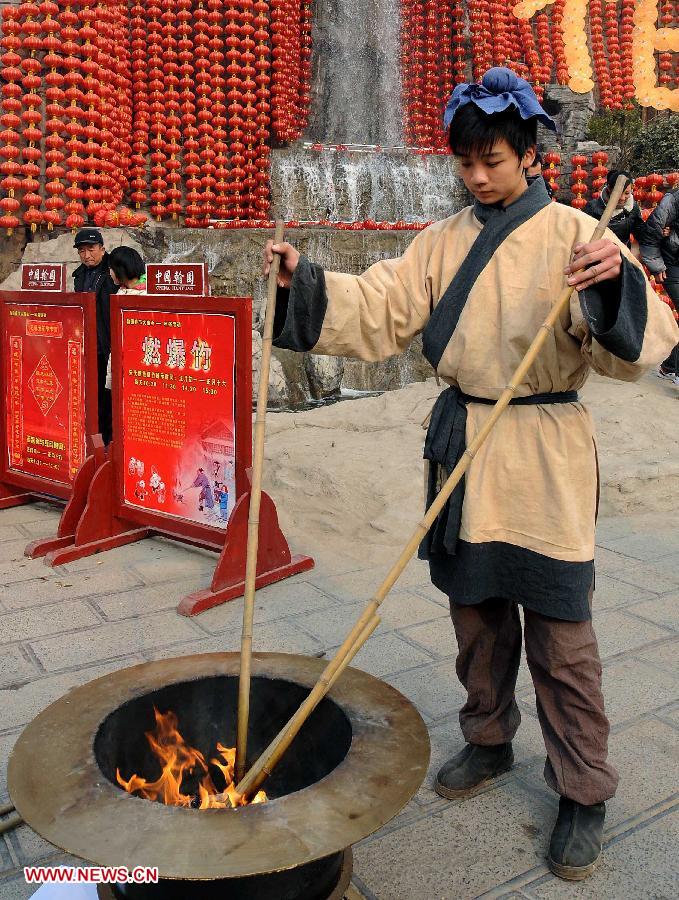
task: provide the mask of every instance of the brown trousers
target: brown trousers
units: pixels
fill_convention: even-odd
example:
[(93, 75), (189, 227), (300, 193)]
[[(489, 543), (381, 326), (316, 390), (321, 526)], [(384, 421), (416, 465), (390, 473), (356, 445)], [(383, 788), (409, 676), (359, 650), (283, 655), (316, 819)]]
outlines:
[[(610, 727), (604, 711), (599, 653), (591, 621), (573, 622), (550, 618), (524, 608), (526, 655), (535, 690), (538, 715), (547, 752), (544, 775), (549, 786), (561, 795), (586, 805), (600, 802), (614, 796), (618, 781), (618, 773), (607, 761), (607, 740)], [(521, 654), (522, 632), (517, 603), (502, 599), (489, 599), (478, 605), (464, 606), (451, 603), (451, 613), (459, 650), (456, 665), (458, 677), (467, 691), (467, 701), (460, 711), (461, 730), (467, 743), (493, 745), (512, 741), (522, 719), (514, 695)]]

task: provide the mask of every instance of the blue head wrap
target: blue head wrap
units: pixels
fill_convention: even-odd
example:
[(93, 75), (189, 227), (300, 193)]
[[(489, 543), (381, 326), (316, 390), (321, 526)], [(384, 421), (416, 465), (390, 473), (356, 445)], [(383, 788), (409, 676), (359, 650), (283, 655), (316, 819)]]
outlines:
[(501, 112), (511, 107), (517, 109), (522, 119), (526, 120), (535, 117), (549, 129), (556, 131), (556, 124), (541, 106), (530, 84), (506, 67), (493, 67), (484, 74), (481, 83), (457, 84), (447, 104), (444, 116), (444, 129), (448, 129), (459, 109), (471, 102), (485, 113), (490, 114)]

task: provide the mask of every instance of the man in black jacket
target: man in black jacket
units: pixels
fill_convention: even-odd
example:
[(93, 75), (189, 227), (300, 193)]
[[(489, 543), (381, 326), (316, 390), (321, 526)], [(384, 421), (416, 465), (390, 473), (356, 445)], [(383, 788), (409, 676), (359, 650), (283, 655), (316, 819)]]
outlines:
[(110, 443), (112, 436), (112, 417), (111, 392), (105, 386), (108, 360), (111, 348), (110, 325), (110, 296), (119, 290), (109, 274), (108, 255), (104, 248), (103, 237), (99, 230), (92, 228), (84, 228), (77, 233), (74, 244), (81, 260), (81, 265), (77, 267), (73, 274), (75, 292), (94, 292), (96, 297), (98, 391), (98, 405), (99, 429), (105, 444)]
[(631, 235), (640, 243), (644, 232), (644, 223), (639, 205), (633, 197), (632, 192), (632, 179), (629, 172), (614, 169), (608, 172), (606, 183), (599, 198), (591, 199), (584, 208), (584, 212), (596, 219), (600, 219), (602, 215), (611, 192), (619, 176), (623, 175), (627, 178), (627, 182), (612, 216), (608, 227), (626, 247), (631, 247)]
[[(642, 260), (656, 280), (662, 284), (676, 310), (679, 310), (679, 188), (665, 194), (665, 195), (647, 220), (643, 239), (641, 243), (641, 254)], [(677, 345), (669, 356), (658, 369), (658, 375), (679, 385), (679, 345)]]

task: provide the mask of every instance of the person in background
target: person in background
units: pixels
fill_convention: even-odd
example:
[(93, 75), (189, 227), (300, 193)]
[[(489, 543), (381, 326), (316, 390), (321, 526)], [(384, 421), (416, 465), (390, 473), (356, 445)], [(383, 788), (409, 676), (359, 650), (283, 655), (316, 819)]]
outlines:
[[(642, 260), (657, 282), (662, 284), (675, 309), (679, 311), (679, 188), (665, 194), (646, 222), (643, 238), (640, 243)], [(679, 343), (667, 359), (659, 366), (657, 373), (659, 377), (668, 379), (679, 386)]]
[[(110, 276), (117, 287), (117, 294), (146, 294), (146, 277), (144, 260), (136, 250), (125, 246), (121, 246), (114, 249), (108, 256), (108, 262), (110, 270)], [(106, 386), (110, 392), (112, 382), (111, 357), (109, 352), (106, 375)]]
[(630, 249), (632, 234), (638, 243), (644, 231), (644, 223), (639, 205), (634, 198), (632, 192), (633, 187), (631, 175), (626, 171), (611, 169), (607, 175), (606, 184), (601, 192), (599, 198), (590, 199), (585, 207), (584, 212), (598, 220), (602, 215), (611, 192), (619, 176), (624, 175), (627, 182), (612, 216), (608, 228)]
[(544, 178), (543, 169), (543, 159), (540, 151), (536, 151), (534, 161), (530, 166), (526, 168), (526, 180), (529, 185), (539, 178), (543, 179), (547, 192), (550, 198), (553, 198), (554, 192), (547, 180)]
[(110, 296), (119, 290), (109, 274), (109, 255), (105, 250), (102, 234), (98, 229), (86, 228), (77, 232), (74, 244), (82, 263), (73, 272), (74, 288), (75, 292), (94, 292), (96, 297), (98, 395), (98, 425), (104, 444), (109, 444), (112, 437), (112, 412), (110, 391), (106, 389), (106, 376), (111, 344), (110, 333)]

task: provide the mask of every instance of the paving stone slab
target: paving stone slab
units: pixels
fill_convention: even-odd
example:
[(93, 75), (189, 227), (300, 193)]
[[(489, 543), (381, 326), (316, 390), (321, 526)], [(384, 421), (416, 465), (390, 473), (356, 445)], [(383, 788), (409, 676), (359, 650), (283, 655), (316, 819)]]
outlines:
[(650, 713), (676, 699), (677, 693), (676, 679), (670, 674), (659, 670), (645, 661), (633, 658), (615, 660), (603, 667), (603, 690), (607, 715), (612, 725), (621, 724), (643, 713)]
[(16, 541), (20, 539), (25, 539), (24, 533), (15, 525), (6, 525), (0, 524), (0, 544), (9, 541)]
[[(196, 589), (195, 579), (189, 579), (170, 582), (166, 584), (155, 584), (148, 586), (141, 586), (108, 595), (100, 595), (91, 601), (94, 607), (99, 610), (106, 621), (119, 621), (132, 617), (170, 609), (175, 609), (183, 597)], [(198, 621), (196, 616), (192, 621)]]
[(11, 853), (9, 843), (6, 838), (0, 838), (0, 896), (4, 900), (3, 883), (3, 876), (7, 877), (9, 873), (13, 872), (16, 868), (16, 865)]
[(352, 665), (380, 678), (406, 670), (430, 662), (432, 658), (431, 654), (413, 645), (394, 633), (381, 634), (378, 632), (372, 636), (355, 657)]
[[(53, 573), (58, 573), (63, 571), (62, 567), (50, 569), (46, 566), (43, 559), (29, 559), (23, 556), (19, 559), (11, 562), (0, 562), (0, 587), (3, 588), (35, 579), (49, 579)], [(22, 588), (14, 588), (16, 592)]]
[[(665, 639), (671, 636), (671, 632), (666, 629), (650, 623), (642, 621), (629, 614), (634, 607), (623, 612), (615, 610), (593, 610), (593, 621), (601, 659), (604, 660), (615, 655), (642, 647), (649, 643)], [(649, 603), (655, 607), (659, 601), (654, 600)]]
[(380, 607), (379, 614), (382, 619), (383, 626), (396, 629), (404, 629), (415, 624), (437, 622), (439, 629), (443, 631), (444, 643), (445, 641), (445, 628), (452, 629), (448, 610), (415, 592), (411, 588), (401, 592), (396, 591), (388, 595)]
[(42, 838), (28, 826), (23, 825), (10, 832), (9, 841), (12, 845), (15, 856), (19, 859), (20, 865), (31, 865), (54, 855), (59, 850), (55, 846)]
[[(308, 655), (317, 655), (325, 649), (315, 637), (306, 633), (303, 629), (291, 622), (281, 621), (256, 627), (253, 632), (253, 651), (289, 653)], [(240, 623), (238, 629), (213, 636), (205, 635), (197, 640), (177, 644), (167, 647), (152, 648), (142, 653), (145, 659), (160, 659), (204, 653), (240, 651)]]
[(101, 624), (101, 618), (87, 603), (79, 601), (53, 603), (48, 606), (33, 608), (29, 607), (4, 613), (0, 617), (0, 640), (19, 641), (81, 629)]
[[(42, 675), (38, 668), (18, 644), (3, 645), (0, 655), (0, 688), (16, 687)], [(0, 718), (0, 727), (2, 727)]]
[(181, 545), (174, 552), (154, 553), (149, 552), (149, 556), (145, 559), (138, 559), (130, 564), (130, 569), (136, 573), (145, 583), (168, 582), (178, 578), (196, 577), (196, 589), (206, 586), (202, 580), (210, 581), (218, 559), (217, 554)]
[(79, 686), (118, 669), (141, 662), (140, 657), (127, 657), (126, 659), (103, 665), (85, 668), (54, 676), (46, 676), (30, 682), (17, 689), (0, 691), (0, 706), (3, 710), (2, 727), (7, 729), (23, 726), (33, 719), (37, 714), (74, 687)]
[[(132, 588), (143, 586), (140, 578), (131, 572), (123, 569), (108, 571), (100, 569), (76, 574), (63, 573), (49, 568), (44, 568), (47, 574), (47, 578), (34, 579), (30, 584), (22, 583), (20, 590), (9, 584), (0, 588), (0, 597), (5, 605), (10, 609), (45, 606), (67, 600), (91, 597)], [(43, 615), (49, 614), (44, 610)]]
[(115, 623), (110, 623), (73, 634), (47, 638), (29, 642), (32, 650), (46, 671), (51, 672), (111, 659), (127, 657), (152, 649), (197, 638), (200, 633), (188, 619), (180, 617), (172, 610)]
[(511, 782), (458, 804), (451, 804), (399, 829), (366, 841), (354, 848), (355, 869), (359, 876), (380, 900), (468, 900), (543, 861), (554, 812), (551, 804), (543, 803), (517, 783)]
[(639, 587), (620, 580), (613, 575), (600, 574), (597, 570), (596, 579), (596, 586), (593, 598), (593, 609), (598, 610), (626, 606), (636, 602), (657, 597), (657, 594)]
[(421, 667), (399, 675), (390, 676), (385, 679), (408, 697), (425, 716), (434, 721), (457, 713), (466, 698), (457, 678), (452, 660)]
[(307, 631), (316, 636), (321, 644), (327, 647), (339, 646), (344, 640), (346, 636), (365, 607), (365, 603), (350, 603), (344, 602), (328, 608), (295, 617), (291, 621), (297, 622)]
[[(309, 582), (289, 579), (264, 588), (256, 592), (254, 621), (256, 627), (260, 624), (286, 618), (295, 615), (300, 616), (338, 605), (337, 599), (326, 594)], [(239, 597), (229, 602), (205, 611), (194, 617), (194, 621), (206, 632), (216, 634), (228, 629), (241, 628), (243, 612), (243, 598)]]
[(7, 768), (9, 757), (16, 742), (21, 732), (21, 728), (0, 736), (0, 802), (4, 803), (9, 801), (9, 796), (7, 786)]
[(679, 631), (679, 592), (653, 600), (633, 605), (628, 608), (627, 612), (651, 621), (667, 628)]
[(676, 849), (679, 844), (679, 812), (673, 812), (651, 823), (605, 848), (603, 860), (592, 876), (582, 883), (564, 882), (552, 876), (539, 886), (531, 886), (527, 892), (529, 896), (541, 900), (618, 900), (673, 900), (679, 895), (679, 880), (676, 867)]
[(28, 542), (25, 536), (23, 537), (6, 541), (0, 544), (0, 564), (5, 563), (11, 563), (21, 561), (24, 557), (24, 550)]
[(616, 579), (646, 591), (658, 594), (676, 591), (679, 584), (679, 570), (667, 571), (655, 564), (648, 564), (640, 563), (630, 559), (625, 565), (615, 572)]
[(672, 534), (668, 535), (658, 531), (646, 533), (630, 535), (610, 540), (603, 539), (598, 541), (599, 546), (637, 560), (651, 561), (677, 552), (677, 540)]
[(32, 502), (0, 511), (0, 524), (16, 524), (43, 520), (47, 517), (58, 521), (63, 507), (42, 502)]
[(637, 651), (634, 655), (652, 665), (660, 668), (674, 674), (679, 678), (679, 637), (659, 646), (655, 646), (644, 651)]

